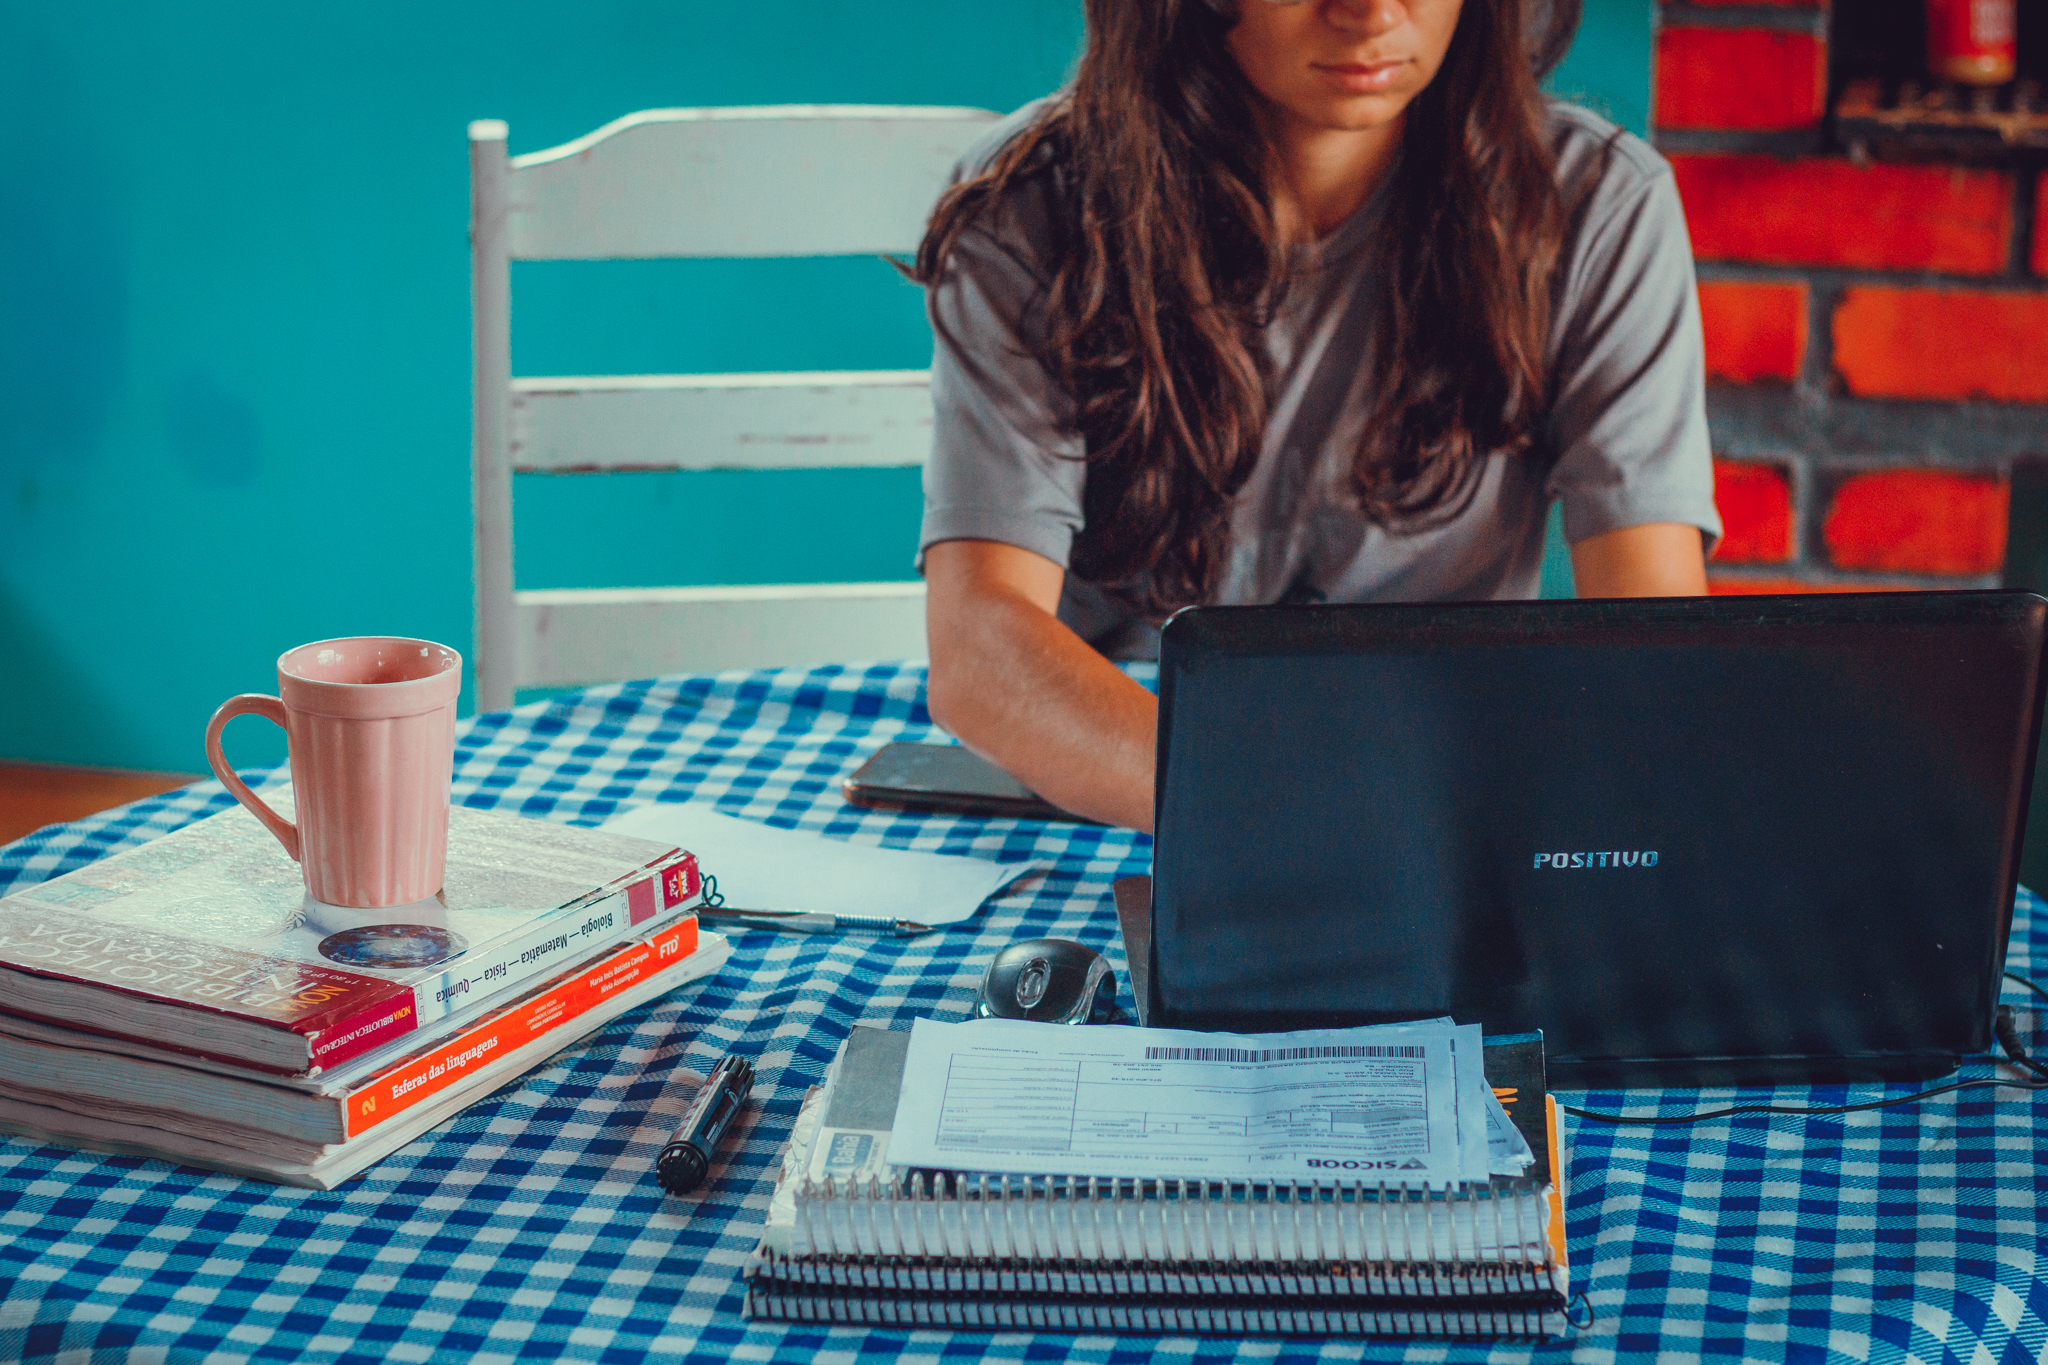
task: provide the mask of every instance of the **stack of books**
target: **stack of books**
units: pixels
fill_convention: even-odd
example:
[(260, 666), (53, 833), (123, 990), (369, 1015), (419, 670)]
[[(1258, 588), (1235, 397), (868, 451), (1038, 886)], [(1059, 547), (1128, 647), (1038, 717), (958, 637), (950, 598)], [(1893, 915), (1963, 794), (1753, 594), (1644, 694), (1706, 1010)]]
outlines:
[[(299, 868), (255, 819), (238, 806), (134, 849), (0, 899), (0, 1132), (94, 1150), (147, 1156), (283, 1183), (330, 1189), (629, 1010), (717, 969), (730, 951), (725, 938), (698, 930), (701, 877), (693, 854), (647, 840), (460, 807), (451, 810), (446, 887), (435, 900), (367, 911), (327, 906), (306, 896)], [(291, 819), (288, 789), (270, 803)]]
[(1540, 1033), (1488, 1042), (1484, 1071), (1527, 1147), (1517, 1175), (1419, 1185), (1335, 1175), (1298, 1181), (1025, 1175), (911, 1168), (886, 1162), (891, 1129), (910, 1121), (904, 1070), (911, 1035), (857, 1027), (802, 1108), (784, 1158), (763, 1237), (746, 1265), (748, 1312), (756, 1318), (819, 1323), (1120, 1333), (1353, 1336), (1546, 1340), (1566, 1335), (1568, 1282), (1558, 1172), (1558, 1118), (1544, 1087)]

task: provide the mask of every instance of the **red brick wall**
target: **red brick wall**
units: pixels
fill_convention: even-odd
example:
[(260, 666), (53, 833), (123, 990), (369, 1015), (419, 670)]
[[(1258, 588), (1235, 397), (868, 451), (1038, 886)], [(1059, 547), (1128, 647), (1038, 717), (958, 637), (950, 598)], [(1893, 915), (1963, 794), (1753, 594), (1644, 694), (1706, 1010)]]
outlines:
[(1830, 562), (1843, 568), (1944, 575), (1980, 575), (1996, 572), (2004, 561), (2008, 485), (2004, 476), (1920, 469), (1854, 473), (1836, 488), (1827, 508), (1822, 533)]
[[(1670, 27), (1660, 32), (1656, 50), (1655, 119), (1660, 127), (1765, 130), (1808, 128), (1819, 124), (1825, 110), (1825, 45), (1808, 34), (1698, 27)], [(1754, 73), (1750, 79), (1729, 79), (1729, 73)]]
[(1789, 384), (1799, 376), (1807, 348), (1810, 295), (1806, 284), (1703, 281), (1698, 290), (1707, 347), (1706, 367), (1709, 377), (1739, 383), (1776, 381)]
[(1794, 543), (1791, 484), (1786, 470), (1778, 466), (1716, 460), (1714, 469), (1715, 501), (1724, 521), (1724, 534), (1714, 558), (1739, 563), (1783, 563), (1793, 557)]
[(2031, 268), (2034, 274), (2041, 277), (2048, 277), (2048, 173), (2041, 173), (2037, 178), (2035, 205), (2035, 223), (2031, 261)]
[(1709, 570), (1715, 592), (1995, 585), (2005, 554), (2010, 466), (2019, 455), (2048, 455), (2048, 175), (2027, 163), (1951, 165), (1843, 155), (1825, 143), (1827, 32), (1824, 0), (1665, 0), (1656, 48), (1653, 135), (1673, 166), (1700, 267), (1717, 503), (1727, 529)]
[(1861, 396), (1918, 399), (1985, 399), (2034, 404), (2048, 402), (2048, 294), (1968, 289), (1912, 289), (1854, 286), (1844, 289), (1832, 323), (1834, 364), (1848, 392)]
[(2012, 178), (1995, 172), (1875, 164), (1859, 167), (1842, 158), (1810, 157), (1787, 161), (1766, 155), (1680, 155), (1670, 156), (1699, 259), (1781, 265), (1936, 271), (1977, 276), (1999, 273), (2005, 267), (2013, 223)]

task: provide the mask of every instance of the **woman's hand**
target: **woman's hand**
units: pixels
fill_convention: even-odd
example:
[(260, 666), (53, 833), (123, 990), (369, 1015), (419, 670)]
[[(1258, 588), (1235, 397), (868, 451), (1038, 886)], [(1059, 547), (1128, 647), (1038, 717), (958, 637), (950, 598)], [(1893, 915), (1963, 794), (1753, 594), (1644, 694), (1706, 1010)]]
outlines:
[(1576, 597), (1599, 598), (1704, 595), (1707, 590), (1701, 532), (1695, 526), (1679, 523), (1651, 523), (1592, 536), (1570, 547)]
[(970, 748), (999, 765), (1040, 796), (1067, 811), (1150, 833), (1153, 826), (1156, 700), (1056, 618), (1064, 577), (1062, 567), (1030, 551), (999, 542), (955, 539), (927, 547), (924, 567), (928, 590), (927, 623), (931, 657), (927, 703), (935, 721)]

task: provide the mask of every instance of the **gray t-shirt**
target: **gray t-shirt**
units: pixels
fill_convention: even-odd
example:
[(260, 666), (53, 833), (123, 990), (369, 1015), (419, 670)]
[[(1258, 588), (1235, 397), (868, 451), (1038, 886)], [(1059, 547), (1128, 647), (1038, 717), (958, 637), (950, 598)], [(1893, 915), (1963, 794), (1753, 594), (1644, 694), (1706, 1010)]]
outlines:
[[(1647, 144), (1584, 110), (1553, 103), (1551, 133), (1562, 184), (1598, 176), (1563, 242), (1563, 281), (1550, 344), (1553, 403), (1536, 446), (1518, 456), (1489, 456), (1470, 504), (1453, 521), (1420, 531), (1378, 526), (1359, 515), (1345, 482), (1369, 409), (1365, 360), (1376, 319), (1375, 291), (1358, 287), (1373, 271), (1385, 193), (1377, 194), (1304, 256), (1281, 311), (1264, 332), (1275, 387), (1260, 458), (1232, 511), (1230, 557), (1214, 601), (1232, 605), (1308, 599), (1347, 602), (1524, 598), (1536, 596), (1549, 502), (1560, 499), (1568, 541), (1651, 522), (1689, 523), (1719, 537), (1703, 398), (1703, 354), (1691, 249), (1670, 168)], [(1064, 566), (1083, 520), (1084, 450), (1069, 421), (1071, 402), (1030, 354), (1047, 271), (1039, 258), (1054, 194), (1043, 175), (1009, 198), (1000, 217), (962, 234), (948, 270), (928, 293), (937, 339), (931, 380), (936, 422), (919, 549), (967, 537), (1015, 544)], [(1158, 628), (1068, 573), (1059, 617), (1112, 658), (1156, 657)], [(980, 167), (1043, 103), (1007, 118), (962, 159), (962, 174)]]

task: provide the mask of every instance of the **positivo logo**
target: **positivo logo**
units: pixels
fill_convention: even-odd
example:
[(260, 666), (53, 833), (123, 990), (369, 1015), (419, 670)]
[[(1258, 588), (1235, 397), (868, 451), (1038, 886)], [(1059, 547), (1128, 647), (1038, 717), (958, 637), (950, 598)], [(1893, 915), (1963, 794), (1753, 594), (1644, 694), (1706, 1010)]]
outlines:
[(1562, 870), (1597, 868), (1655, 867), (1659, 856), (1656, 850), (1643, 851), (1611, 851), (1538, 853), (1534, 855), (1534, 868)]

